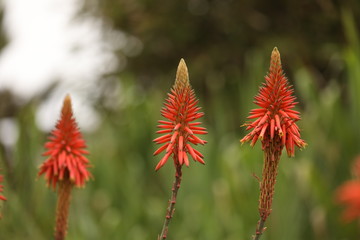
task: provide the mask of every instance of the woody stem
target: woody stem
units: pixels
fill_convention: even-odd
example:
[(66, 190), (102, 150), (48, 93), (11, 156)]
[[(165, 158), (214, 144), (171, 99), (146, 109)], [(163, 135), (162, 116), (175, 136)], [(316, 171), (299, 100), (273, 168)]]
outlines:
[(175, 176), (175, 180), (173, 184), (172, 191), (172, 195), (170, 201), (169, 199), (169, 204), (167, 209), (167, 213), (165, 219), (161, 233), (161, 234), (158, 238), (158, 240), (163, 240), (167, 238), (168, 231), (168, 227), (171, 219), (173, 216), (175, 208), (176, 200), (179, 187), (180, 188), (182, 173), (181, 167), (183, 167), (179, 164), (175, 164), (176, 170)]
[(66, 236), (67, 232), (68, 222), (68, 216), (70, 203), (71, 191), (73, 186), (69, 179), (65, 178), (65, 179), (59, 182), (58, 194), (58, 198), (56, 214), (56, 219), (55, 236), (55, 240), (64, 240)]

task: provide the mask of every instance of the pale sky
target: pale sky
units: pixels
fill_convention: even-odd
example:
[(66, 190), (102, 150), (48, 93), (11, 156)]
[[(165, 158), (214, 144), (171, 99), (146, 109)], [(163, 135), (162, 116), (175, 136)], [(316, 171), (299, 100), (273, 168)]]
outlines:
[(41, 105), (37, 113), (37, 122), (40, 128), (46, 131), (51, 130), (59, 116), (63, 98), (67, 93), (71, 94), (74, 104), (74, 112), (81, 128), (92, 129), (97, 125), (99, 118), (86, 98), (90, 88), (96, 86), (96, 81), (104, 74), (115, 70), (119, 63), (112, 51), (125, 44), (120, 33), (116, 34), (117, 43), (105, 40), (102, 33), (107, 28), (101, 20), (90, 16), (75, 18), (83, 0), (3, 0), (4, 16), (3, 27), (9, 41), (8, 45), (0, 52), (0, 89), (9, 89), (18, 96), (26, 100), (44, 90), (56, 80), (60, 80), (61, 84), (47, 102)]

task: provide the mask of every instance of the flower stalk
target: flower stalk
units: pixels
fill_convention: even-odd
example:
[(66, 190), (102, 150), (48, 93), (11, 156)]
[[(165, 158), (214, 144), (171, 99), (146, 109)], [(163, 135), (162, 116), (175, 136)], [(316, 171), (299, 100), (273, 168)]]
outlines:
[(84, 155), (89, 153), (83, 149), (87, 147), (78, 128), (72, 111), (71, 99), (69, 95), (67, 95), (64, 100), (63, 106), (61, 112), (61, 118), (57, 123), (55, 129), (51, 132), (50, 141), (45, 144), (45, 146), (48, 150), (43, 155), (49, 157), (40, 167), (38, 175), (39, 176), (44, 174), (47, 181), (47, 185), (57, 191), (58, 197), (56, 213), (55, 240), (61, 240), (65, 239), (67, 233), (69, 209), (72, 189), (74, 186), (79, 187), (84, 187), (86, 182), (92, 177), (91, 173), (86, 169), (90, 167), (88, 159)]
[(262, 179), (260, 185), (260, 192), (259, 211), (261, 219), (265, 222), (268, 216), (270, 215), (275, 186), (278, 166), (281, 154), (281, 150), (277, 149), (274, 149), (274, 145), (265, 151), (264, 156), (263, 170), (262, 175)]
[(58, 196), (56, 214), (56, 219), (55, 236), (55, 240), (61, 240), (65, 239), (66, 233), (67, 235), (68, 221), (68, 217), (70, 204), (71, 192), (73, 185), (69, 179), (65, 178), (66, 179), (60, 182), (59, 181), (58, 192)]
[(184, 60), (181, 59), (177, 70), (175, 82), (167, 98), (161, 111), (162, 116), (168, 119), (165, 121), (160, 119), (158, 127), (162, 130), (157, 131), (158, 134), (165, 134), (153, 140), (155, 143), (163, 145), (154, 152), (154, 156), (164, 152), (166, 152), (155, 168), (157, 172), (168, 160), (172, 156), (175, 168), (175, 179), (172, 190), (172, 195), (167, 210), (165, 219), (161, 233), (158, 239), (167, 239), (169, 223), (173, 216), (175, 208), (177, 194), (180, 187), (182, 175), (182, 165), (189, 166), (189, 155), (196, 162), (204, 164), (203, 155), (192, 146), (195, 145), (205, 145), (205, 141), (196, 136), (198, 134), (207, 134), (206, 129), (199, 126), (202, 122), (193, 122), (205, 114), (201, 112), (198, 112), (201, 108), (197, 106), (198, 101), (195, 96), (195, 93), (189, 82), (188, 70)]
[(266, 229), (264, 226), (265, 222), (266, 221), (262, 218), (260, 218), (260, 221), (259, 219), (256, 229), (255, 237), (254, 235), (253, 238), (255, 240), (259, 240), (261, 236)]
[(182, 175), (182, 166), (178, 165), (176, 166), (175, 179), (175, 180), (172, 187), (172, 195), (170, 201), (169, 199), (169, 204), (167, 209), (167, 213), (165, 218), (161, 234), (158, 238), (158, 240), (162, 240), (167, 238), (168, 228), (171, 219), (172, 219), (175, 209), (176, 200), (178, 191), (180, 187)]
[(265, 229), (264, 225), (272, 210), (271, 209), (275, 187), (277, 172), (280, 159), (283, 148), (285, 147), (289, 157), (295, 156), (295, 146), (303, 149), (306, 145), (305, 141), (300, 138), (300, 130), (296, 124), (297, 121), (300, 120), (300, 113), (292, 109), (297, 103), (293, 95), (293, 90), (283, 72), (279, 50), (275, 47), (272, 52), (271, 56), (269, 72), (265, 78), (265, 82), (260, 89), (258, 94), (255, 98), (255, 103), (261, 108), (253, 109), (250, 113), (249, 119), (257, 119), (243, 125), (247, 127), (247, 130), (253, 130), (240, 140), (241, 143), (250, 142), (250, 146), (254, 146), (259, 139), (262, 144), (262, 149), (264, 153), (264, 161), (262, 174), (262, 178), (260, 182), (259, 211), (260, 219), (257, 225), (256, 232), (252, 239), (259, 240)]

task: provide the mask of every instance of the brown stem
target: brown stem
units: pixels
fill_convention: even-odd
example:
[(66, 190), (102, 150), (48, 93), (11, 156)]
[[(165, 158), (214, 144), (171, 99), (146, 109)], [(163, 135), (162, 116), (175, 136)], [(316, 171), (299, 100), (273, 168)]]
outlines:
[(65, 178), (65, 179), (59, 182), (58, 193), (58, 199), (56, 213), (56, 219), (55, 236), (55, 240), (64, 240), (67, 233), (68, 220), (68, 216), (70, 203), (71, 191), (73, 186), (72, 185), (71, 181), (67, 178)]
[(277, 173), (282, 147), (274, 141), (274, 142), (264, 149), (264, 162), (261, 182), (260, 187), (259, 211), (260, 217), (256, 230), (256, 233), (254, 239), (259, 240), (265, 229), (264, 225), (267, 218), (270, 214), (272, 210), (271, 208), (272, 204), (275, 186)]
[(169, 204), (167, 209), (167, 213), (165, 219), (161, 233), (161, 234), (158, 238), (158, 240), (163, 240), (167, 238), (168, 231), (168, 227), (171, 219), (173, 216), (175, 208), (177, 194), (180, 187), (182, 174), (181, 168), (182, 166), (178, 164), (175, 164), (176, 170), (175, 176), (175, 180), (173, 184), (172, 191), (172, 195), (170, 201), (169, 199)]
[(260, 217), (265, 220), (270, 215), (275, 186), (278, 166), (280, 155), (278, 151), (272, 151), (272, 149), (266, 149), (264, 156), (264, 163), (262, 175), (262, 180), (260, 186), (260, 190), (259, 209)]
[(255, 237), (254, 235), (253, 239), (255, 240), (259, 240), (261, 236), (265, 230), (267, 228), (264, 228), (265, 220), (264, 221), (261, 217), (260, 220), (259, 220), (257, 225)]

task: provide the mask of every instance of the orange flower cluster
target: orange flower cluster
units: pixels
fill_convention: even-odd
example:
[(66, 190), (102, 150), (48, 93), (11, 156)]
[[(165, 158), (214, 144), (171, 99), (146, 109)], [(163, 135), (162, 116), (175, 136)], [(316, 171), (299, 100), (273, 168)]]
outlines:
[(38, 175), (45, 174), (49, 187), (50, 185), (55, 189), (58, 181), (64, 180), (64, 178), (68, 178), (78, 187), (84, 186), (86, 181), (91, 177), (91, 173), (87, 169), (89, 167), (89, 160), (83, 155), (89, 153), (84, 148), (86, 147), (85, 142), (82, 138), (82, 136), (78, 128), (72, 112), (71, 99), (68, 94), (65, 98), (61, 113), (61, 119), (57, 122), (56, 127), (51, 133), (49, 140), (51, 140), (44, 145), (48, 150), (43, 155), (49, 157), (41, 166)]
[(349, 222), (354, 220), (358, 218), (360, 218), (360, 157), (359, 155), (356, 159), (352, 169), (355, 177), (355, 179), (346, 182), (342, 185), (340, 186), (336, 192), (336, 201), (340, 204), (345, 205), (346, 208), (343, 213), (342, 217), (344, 221), (345, 222)]
[(293, 90), (283, 72), (279, 50), (275, 47), (272, 52), (269, 73), (265, 78), (265, 82), (260, 88), (259, 92), (254, 101), (260, 108), (252, 110), (248, 119), (257, 119), (251, 123), (243, 124), (247, 126), (247, 130), (254, 129), (241, 140), (242, 143), (251, 141), (250, 145), (253, 147), (259, 138), (262, 142), (263, 149), (267, 148), (271, 142), (277, 142), (276, 146), (280, 152), (285, 145), (289, 156), (294, 156), (295, 152), (295, 145), (302, 149), (307, 144), (300, 138), (300, 131), (296, 123), (296, 121), (300, 120), (299, 112), (294, 110), (293, 109), (297, 103), (294, 96), (292, 96)]
[(195, 93), (190, 84), (189, 81), (188, 71), (184, 60), (181, 58), (177, 71), (175, 83), (164, 104), (165, 106), (161, 111), (162, 116), (168, 119), (168, 121), (160, 120), (158, 127), (162, 129), (156, 132), (164, 135), (153, 140), (158, 144), (163, 144), (160, 148), (155, 151), (153, 155), (157, 155), (165, 150), (165, 155), (159, 162), (156, 167), (156, 171), (160, 169), (167, 161), (172, 154), (176, 165), (184, 165), (189, 166), (188, 154), (194, 159), (192, 160), (205, 164), (202, 154), (191, 146), (191, 143), (195, 145), (200, 144), (204, 145), (207, 142), (194, 135), (197, 134), (207, 134), (206, 129), (198, 126), (202, 122), (193, 122), (205, 114), (201, 112), (198, 112), (201, 108), (197, 106), (198, 101), (196, 98)]
[[(2, 195), (0, 195), (0, 200), (6, 201), (7, 199)], [(3, 192), (3, 185), (0, 184), (0, 189), (0, 193)], [(0, 183), (3, 181), (3, 177), (4, 176), (0, 175)]]

